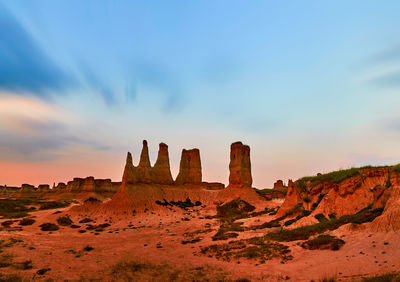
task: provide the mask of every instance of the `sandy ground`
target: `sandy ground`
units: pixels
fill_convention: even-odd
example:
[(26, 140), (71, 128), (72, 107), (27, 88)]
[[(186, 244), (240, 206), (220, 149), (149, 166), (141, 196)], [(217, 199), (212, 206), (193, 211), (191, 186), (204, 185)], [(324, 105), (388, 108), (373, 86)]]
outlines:
[[(61, 214), (52, 214), (57, 210), (49, 210), (33, 212), (36, 222), (30, 226), (24, 226), (22, 231), (0, 230), (0, 240), (19, 239), (23, 241), (8, 248), (4, 248), (2, 254), (12, 254), (16, 262), (27, 260), (32, 260), (34, 268), (26, 270), (17, 270), (12, 267), (0, 268), (0, 273), (16, 273), (27, 279), (45, 280), (50, 278), (56, 280), (86, 280), (97, 279), (107, 281), (114, 279), (111, 273), (112, 266), (122, 261), (150, 262), (156, 264), (167, 264), (171, 267), (179, 269), (190, 269), (208, 266), (212, 269), (219, 269), (228, 274), (229, 279), (247, 278), (252, 281), (276, 281), (280, 280), (301, 281), (319, 280), (328, 277), (335, 277), (341, 281), (352, 281), (363, 276), (400, 270), (400, 233), (372, 233), (362, 228), (358, 230), (352, 230), (347, 225), (331, 233), (347, 242), (339, 251), (323, 250), (306, 250), (300, 247), (297, 242), (283, 243), (290, 247), (294, 259), (282, 264), (278, 258), (260, 264), (256, 261), (244, 260), (227, 262), (208, 257), (200, 253), (200, 246), (206, 246), (217, 243), (225, 243), (226, 241), (213, 242), (211, 238), (216, 232), (219, 226), (217, 219), (204, 219), (204, 212), (211, 213), (208, 211), (178, 212), (160, 215), (156, 213), (126, 218), (111, 218), (105, 215), (96, 219), (96, 224), (108, 222), (112, 225), (101, 232), (89, 231), (80, 234), (77, 230), (84, 229), (88, 225), (78, 223), (85, 215), (72, 215), (71, 220), (82, 227), (78, 229), (60, 226), (60, 230), (51, 232), (40, 231), (39, 225), (44, 222), (56, 222), (56, 217), (69, 212), (67, 207)], [(196, 243), (182, 244), (182, 240), (188, 239), (184, 233), (213, 228), (212, 232), (199, 234), (202, 240)], [(270, 216), (263, 216), (241, 220), (246, 225), (257, 224), (270, 220)], [(238, 239), (263, 235), (270, 230), (240, 232)], [(52, 269), (43, 275), (36, 274), (37, 270), (46, 268)], [(81, 251), (88, 245), (95, 249), (89, 251)], [(188, 217), (189, 221), (181, 220)]]

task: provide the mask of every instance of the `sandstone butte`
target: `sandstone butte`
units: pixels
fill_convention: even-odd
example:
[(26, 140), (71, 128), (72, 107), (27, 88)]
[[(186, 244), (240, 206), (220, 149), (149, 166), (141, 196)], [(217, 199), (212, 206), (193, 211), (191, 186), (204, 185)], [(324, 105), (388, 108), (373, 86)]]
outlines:
[[(233, 199), (243, 199), (261, 208), (268, 207), (270, 203), (264, 198), (260, 196), (252, 186), (250, 147), (239, 142), (231, 143), (229, 170), (229, 185), (225, 188), (223, 184), (202, 182), (202, 169), (199, 149), (182, 150), (179, 172), (174, 182), (170, 169), (168, 146), (163, 143), (159, 144), (158, 156), (154, 166), (151, 166), (147, 141), (144, 140), (138, 166), (133, 165), (132, 155), (128, 152), (121, 182), (113, 182), (109, 179), (96, 179), (92, 176), (84, 178), (75, 178), (66, 184), (61, 182), (50, 189), (49, 185), (43, 184), (36, 188), (32, 185), (24, 184), (20, 187), (0, 186), (0, 195), (4, 197), (44, 197), (44, 195), (55, 193), (60, 198), (72, 198), (66, 195), (97, 195), (111, 200), (104, 203), (91, 212), (103, 212), (109, 210), (113, 213), (129, 214), (133, 210), (140, 212), (147, 210), (161, 210), (168, 212), (167, 208), (156, 203), (159, 201), (183, 201), (188, 198), (209, 205), (217, 205)], [(328, 218), (333, 215), (337, 217), (354, 214), (367, 207), (383, 209), (383, 213), (367, 225), (374, 231), (387, 231), (400, 230), (400, 171), (387, 165), (386, 167), (370, 167), (360, 168), (342, 179), (331, 179), (320, 174), (314, 177), (308, 177), (294, 181), (289, 180), (287, 188), (280, 179), (273, 185), (276, 190), (287, 190), (284, 200), (275, 216), (280, 217), (296, 208), (302, 206), (299, 210), (292, 213), (288, 219), (298, 217), (303, 210), (309, 211), (309, 215), (303, 217), (296, 221), (291, 228), (312, 224), (318, 222), (315, 216), (321, 214)]]
[(179, 173), (176, 179), (175, 184), (201, 184), (202, 180), (202, 170), (201, 166), (200, 153), (199, 149), (193, 149), (189, 150), (183, 149), (182, 151), (180, 165)]

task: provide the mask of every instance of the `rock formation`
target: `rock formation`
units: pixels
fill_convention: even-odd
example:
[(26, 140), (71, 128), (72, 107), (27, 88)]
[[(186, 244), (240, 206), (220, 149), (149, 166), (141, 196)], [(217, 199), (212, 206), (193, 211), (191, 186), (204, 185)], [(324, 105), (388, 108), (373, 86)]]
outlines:
[(143, 146), (142, 150), (138, 167), (136, 168), (137, 182), (140, 183), (151, 183), (151, 166), (149, 156), (147, 141), (143, 139)]
[(280, 190), (286, 189), (288, 187), (285, 187), (283, 181), (281, 180), (277, 180), (274, 184), (274, 185), (273, 189)]
[(34, 185), (28, 184), (23, 184), (22, 183), (21, 188), (26, 190), (27, 191), (34, 191), (36, 188), (35, 189)]
[(189, 184), (202, 184), (202, 170), (201, 166), (200, 153), (199, 149), (193, 149), (189, 150), (183, 149), (181, 155), (180, 168), (179, 173), (175, 181), (176, 185)]
[[(310, 212), (309, 218), (313, 218), (318, 214), (322, 214), (328, 217), (333, 214), (337, 217), (355, 214), (364, 208), (371, 207), (372, 209), (385, 208), (385, 211), (394, 209), (388, 209), (389, 203), (396, 203), (393, 199), (394, 192), (397, 186), (399, 173), (393, 171), (392, 167), (368, 167), (366, 168), (354, 169), (346, 171), (341, 171), (325, 175), (319, 175), (298, 180), (293, 184), (289, 181), (289, 188), (284, 202), (278, 211), (277, 216), (281, 216), (296, 206), (300, 205), (306, 210)], [(387, 219), (392, 219), (391, 212), (387, 212)], [(375, 224), (381, 228), (386, 224)], [(345, 175), (341, 179), (338, 177)]]
[(229, 168), (230, 172), (229, 179), (229, 184), (248, 186), (252, 185), (251, 167), (250, 158), (250, 146), (244, 145), (240, 142), (236, 142), (231, 144), (230, 161)]
[(147, 141), (145, 139), (144, 141), (139, 163), (136, 168), (133, 164), (132, 157), (131, 153), (128, 152), (126, 163), (123, 176), (122, 185), (124, 186), (138, 183), (151, 184), (159, 184), (170, 185), (174, 184), (170, 169), (168, 150), (168, 146), (164, 143), (160, 143), (159, 146), (158, 157), (154, 167), (151, 167), (149, 156)]
[(65, 183), (61, 182), (60, 181), (54, 189), (57, 191), (60, 191), (61, 192), (66, 190), (67, 186)]
[(86, 177), (81, 184), (81, 187), (79, 187), (79, 191), (82, 192), (94, 192), (95, 188), (94, 177), (92, 176), (88, 176), (90, 177)]
[(135, 172), (135, 167), (133, 166), (133, 162), (131, 153), (129, 151), (127, 154), (126, 162), (123, 174), (122, 183), (123, 186), (136, 183), (137, 181), (136, 175)]
[(168, 146), (164, 143), (160, 143), (159, 146), (158, 156), (156, 162), (154, 166), (151, 170), (151, 177), (152, 183), (159, 184), (165, 184), (170, 185), (174, 183), (171, 173), (170, 168), (168, 149)]
[(99, 193), (116, 192), (121, 183), (122, 182), (112, 182), (111, 179), (96, 179), (92, 176), (84, 178), (75, 178), (71, 181), (69, 181), (65, 187), (65, 183), (59, 183), (55, 188), (56, 191), (61, 192), (79, 193), (84, 192), (94, 192)]
[(202, 182), (202, 184), (205, 188), (207, 190), (223, 190), (225, 187), (226, 186), (222, 183), (214, 182)]
[(38, 192), (42, 192), (40, 193), (46, 192), (50, 192), (50, 185), (46, 184), (40, 184), (38, 187)]

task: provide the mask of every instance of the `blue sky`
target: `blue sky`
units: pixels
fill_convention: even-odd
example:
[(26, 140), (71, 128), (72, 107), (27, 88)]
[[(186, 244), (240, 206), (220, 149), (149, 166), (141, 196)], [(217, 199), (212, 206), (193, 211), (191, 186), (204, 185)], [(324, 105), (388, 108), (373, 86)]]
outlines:
[(142, 139), (149, 140), (151, 157), (154, 163), (159, 141), (169, 144), (173, 176), (177, 173), (181, 148), (200, 147), (205, 180), (227, 182), (230, 143), (239, 140), (251, 145), (254, 185), (260, 188), (271, 186), (274, 181), (359, 165), (398, 163), (400, 158), (400, 115), (398, 109), (400, 101), (400, 41), (398, 37), (400, 5), (398, 1), (287, 1), (97, 1), (14, 1), (0, 1), (0, 171), (0, 182), (11, 184), (66, 181), (75, 176), (120, 179), (126, 151), (131, 150), (137, 163)]

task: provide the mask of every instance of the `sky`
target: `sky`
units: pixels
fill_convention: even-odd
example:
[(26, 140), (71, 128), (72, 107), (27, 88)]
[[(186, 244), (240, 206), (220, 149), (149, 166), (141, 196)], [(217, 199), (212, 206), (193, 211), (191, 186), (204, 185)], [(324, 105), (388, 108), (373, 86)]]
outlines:
[(148, 140), (151, 160), (154, 165), (160, 141), (168, 144), (173, 178), (178, 174), (181, 149), (200, 148), (204, 181), (228, 182), (229, 146), (237, 140), (251, 146), (253, 185), (258, 188), (269, 188), (278, 179), (286, 180), (356, 166), (400, 163), (400, 16), (399, 1), (298, 1), (210, 1), (111, 1), (46, 0), (40, 1), (0, 0), (0, 184), (15, 185), (66, 182), (75, 177), (93, 176), (121, 181), (127, 150), (131, 152), (137, 165), (143, 139)]

